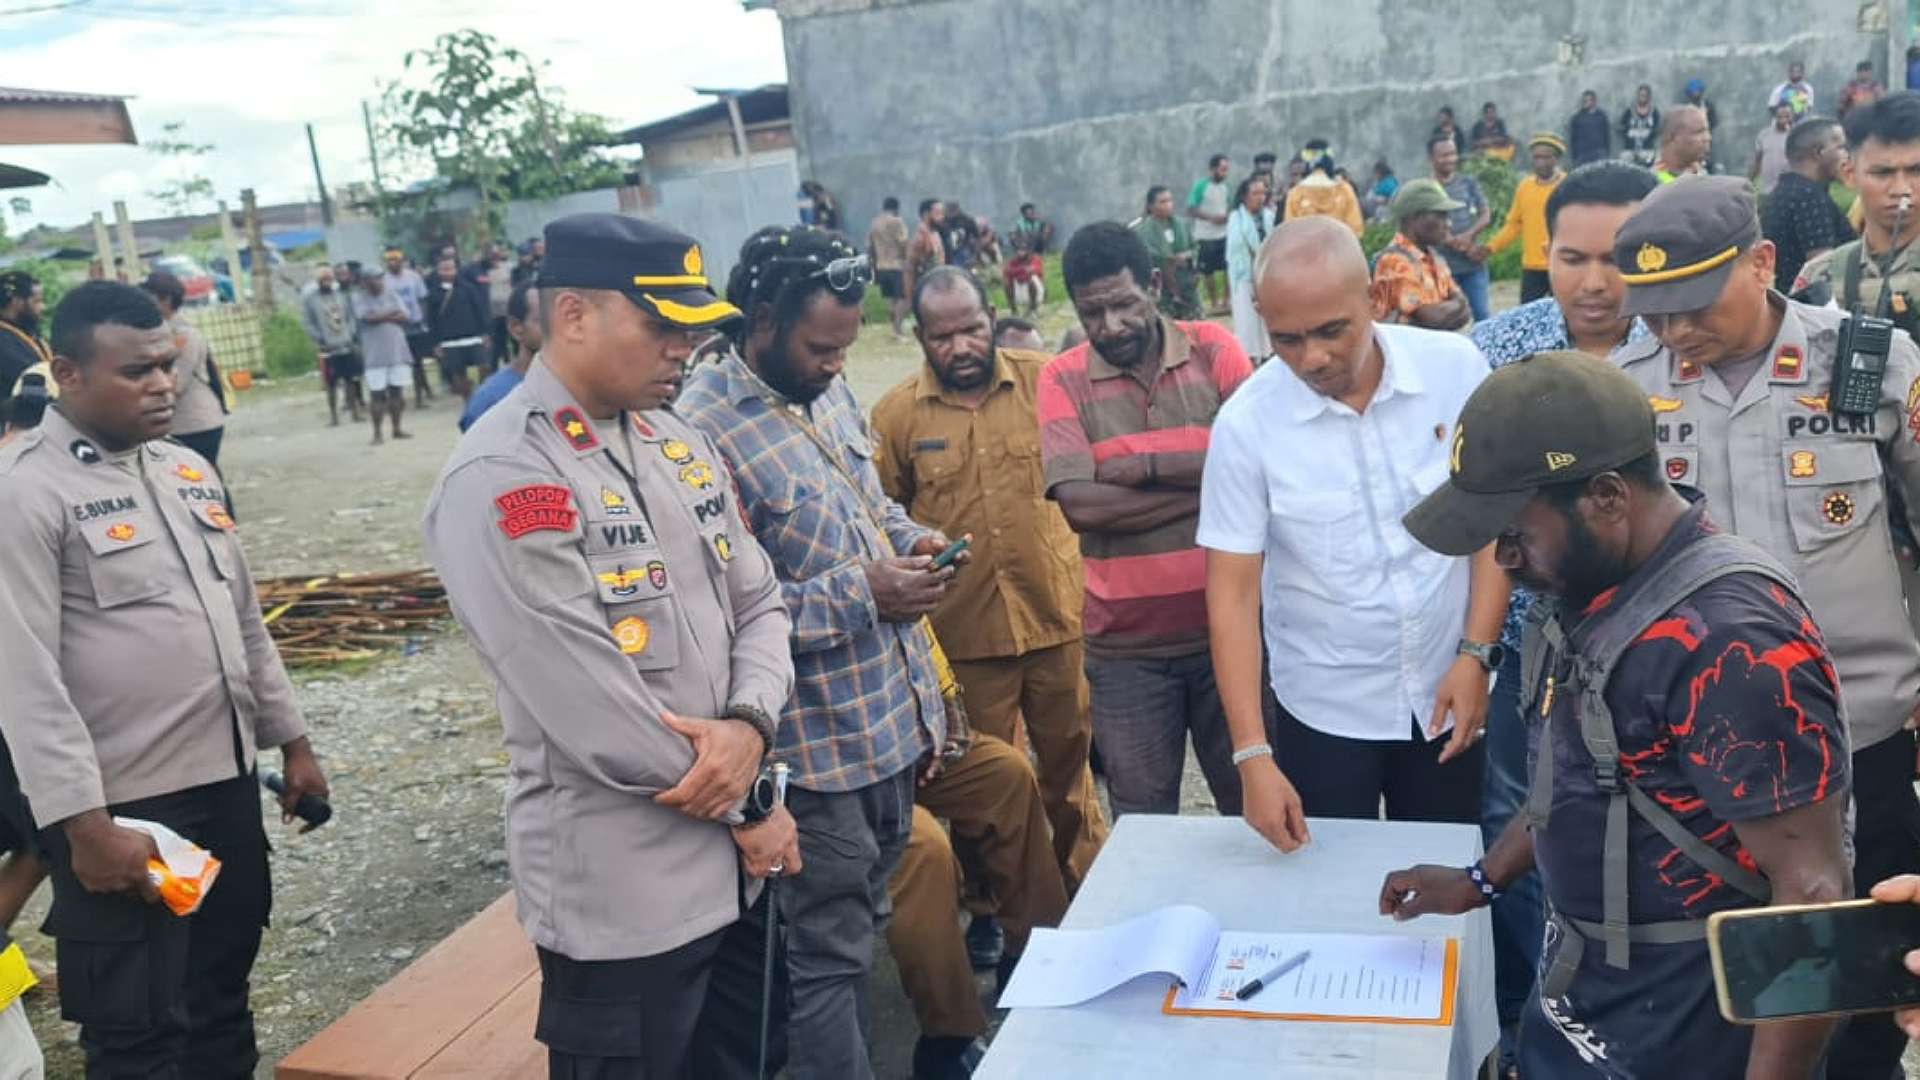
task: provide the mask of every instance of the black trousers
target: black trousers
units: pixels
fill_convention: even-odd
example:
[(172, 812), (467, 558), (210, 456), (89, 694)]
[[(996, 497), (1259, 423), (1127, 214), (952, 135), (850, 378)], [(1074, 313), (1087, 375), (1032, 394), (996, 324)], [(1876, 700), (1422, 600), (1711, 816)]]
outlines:
[[(1904, 730), (1852, 755), (1853, 787), (1856, 802), (1855, 843), (1855, 896), (1864, 897), (1875, 883), (1898, 874), (1920, 872), (1920, 801), (1915, 798), (1916, 733)], [(1864, 1014), (1849, 1019), (1834, 1037), (1829, 1053), (1828, 1076), (1835, 1079), (1895, 1080), (1902, 1075), (1898, 1066), (1908, 1040), (1886, 1014)]]
[(258, 1059), (249, 995), (249, 978), (271, 907), (268, 850), (257, 783), (252, 775), (110, 807), (114, 815), (158, 822), (207, 849), (222, 861), (221, 873), (196, 914), (180, 918), (160, 904), (148, 905), (133, 897), (88, 893), (71, 872), (71, 848), (59, 827), (40, 833), (52, 859), (53, 905), (43, 930), (55, 938), (63, 1018), (79, 1024), (88, 1080), (214, 1080), (251, 1077)]
[[(543, 983), (535, 1035), (548, 1049), (550, 1080), (751, 1080), (756, 1069), (765, 904), (763, 899), (745, 919), (654, 957), (582, 962), (542, 948), (537, 949)], [(783, 1037), (785, 1029), (776, 1021), (773, 1034)], [(784, 995), (776, 988), (776, 1008)]]
[(1378, 820), (1383, 797), (1388, 820), (1479, 824), (1485, 759), (1484, 741), (1476, 740), (1467, 751), (1443, 765), (1437, 762), (1447, 737), (1428, 742), (1415, 719), (1409, 718), (1410, 741), (1373, 741), (1331, 735), (1304, 725), (1275, 702), (1278, 722), (1274, 747), (1279, 766), (1301, 796), (1304, 811), (1308, 816)]
[(1548, 271), (1542, 270), (1523, 269), (1521, 280), (1520, 303), (1527, 303), (1549, 295), (1551, 291)]

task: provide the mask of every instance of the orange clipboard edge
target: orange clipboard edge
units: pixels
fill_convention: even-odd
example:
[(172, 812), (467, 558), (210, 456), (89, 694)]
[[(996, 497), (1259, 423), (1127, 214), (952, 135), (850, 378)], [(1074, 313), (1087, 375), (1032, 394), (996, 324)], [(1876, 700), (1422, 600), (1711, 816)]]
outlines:
[(1309, 1014), (1271, 1014), (1229, 1009), (1176, 1008), (1174, 1004), (1179, 987), (1177, 982), (1170, 986), (1162, 1007), (1162, 1015), (1218, 1017), (1261, 1020), (1305, 1021), (1329, 1023), (1357, 1023), (1426, 1026), (1451, 1026), (1454, 1021), (1459, 961), (1459, 938), (1448, 938), (1443, 965), (1443, 991), (1440, 1016), (1435, 1020), (1390, 1017), (1332, 1016)]

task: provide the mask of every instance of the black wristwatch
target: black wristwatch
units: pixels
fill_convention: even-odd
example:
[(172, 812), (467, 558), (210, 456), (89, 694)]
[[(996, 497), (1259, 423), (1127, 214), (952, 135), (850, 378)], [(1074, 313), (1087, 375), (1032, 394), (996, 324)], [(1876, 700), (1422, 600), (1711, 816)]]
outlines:
[(1479, 643), (1463, 638), (1458, 643), (1458, 654), (1470, 656), (1477, 660), (1488, 673), (1497, 671), (1503, 664), (1506, 654), (1504, 646), (1498, 643)]
[(751, 826), (766, 820), (778, 806), (776, 787), (771, 768), (763, 768), (755, 778), (747, 794), (743, 810), (744, 824)]
[(743, 703), (734, 703), (729, 705), (724, 715), (728, 718), (750, 724), (760, 735), (764, 743), (763, 755), (772, 754), (776, 735), (776, 726), (774, 718), (759, 708)]

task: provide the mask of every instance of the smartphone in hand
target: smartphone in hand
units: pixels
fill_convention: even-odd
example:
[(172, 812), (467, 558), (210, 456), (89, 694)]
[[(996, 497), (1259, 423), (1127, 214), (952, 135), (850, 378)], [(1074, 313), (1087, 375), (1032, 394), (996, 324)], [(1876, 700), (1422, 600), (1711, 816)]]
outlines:
[(935, 556), (929, 568), (932, 571), (938, 571), (954, 563), (955, 559), (970, 546), (970, 540), (965, 536), (951, 543)]

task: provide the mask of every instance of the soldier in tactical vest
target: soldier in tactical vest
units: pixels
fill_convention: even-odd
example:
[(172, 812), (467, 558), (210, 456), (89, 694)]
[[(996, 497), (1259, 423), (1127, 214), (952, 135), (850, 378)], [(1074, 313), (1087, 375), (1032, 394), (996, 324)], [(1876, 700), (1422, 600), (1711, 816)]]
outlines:
[(1496, 370), (1468, 400), (1456, 425), (1451, 478), (1404, 518), (1413, 538), (1445, 555), (1466, 555), (1494, 542), (1499, 563), (1517, 582), (1558, 603), (1536, 604), (1523, 649), (1522, 710), (1530, 731), (1530, 801), (1479, 863), (1465, 869), (1424, 865), (1387, 874), (1378, 904), (1382, 915), (1458, 914), (1486, 904), (1537, 866), (1551, 910), (1536, 996), (1522, 1020), (1520, 1072), (1526, 1076), (1813, 1077), (1835, 1022), (1826, 1019), (1737, 1028), (1718, 1015), (1704, 934), (1710, 913), (1759, 904), (1825, 902), (1851, 894), (1844, 833), (1849, 787), (1848, 741), (1833, 664), (1789, 573), (1759, 548), (1718, 528), (1697, 496), (1691, 503), (1670, 485), (1654, 437), (1654, 411), (1641, 387), (1606, 363), (1577, 353), (1548, 351)]
[(1844, 310), (1876, 311), (1884, 284), (1892, 285), (1887, 316), (1911, 335), (1920, 327), (1920, 263), (1912, 244), (1920, 234), (1920, 145), (1920, 91), (1896, 93), (1850, 112), (1843, 123), (1853, 164), (1853, 177), (1862, 211), (1863, 238), (1810, 256), (1791, 285), (1791, 293), (1818, 305), (1830, 299)]

